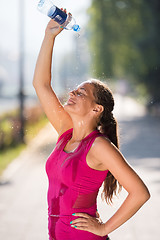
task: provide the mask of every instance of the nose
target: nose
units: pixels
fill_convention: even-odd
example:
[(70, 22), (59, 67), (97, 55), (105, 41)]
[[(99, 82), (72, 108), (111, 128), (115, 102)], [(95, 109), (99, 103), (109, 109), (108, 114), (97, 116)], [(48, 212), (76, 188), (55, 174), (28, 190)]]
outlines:
[(73, 90), (69, 92), (69, 95), (74, 95), (75, 96), (76, 95), (75, 90)]

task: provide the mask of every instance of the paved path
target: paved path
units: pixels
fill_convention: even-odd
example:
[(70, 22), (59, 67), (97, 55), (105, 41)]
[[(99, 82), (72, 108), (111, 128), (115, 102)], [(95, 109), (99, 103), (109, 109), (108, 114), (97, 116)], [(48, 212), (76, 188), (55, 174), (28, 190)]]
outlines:
[[(54, 147), (57, 136), (55, 131), (49, 123), (38, 135), (21, 155), (11, 163), (2, 176), (0, 183), (0, 239), (9, 240), (47, 240), (47, 204), (46, 200), (47, 188), (48, 183), (44, 168), (46, 159)], [(156, 240), (160, 239), (160, 181), (160, 151), (159, 147), (160, 137), (160, 123), (159, 119), (147, 116), (143, 108), (130, 99), (120, 97), (116, 95), (117, 103), (115, 113), (119, 121), (121, 150), (128, 161), (142, 178), (149, 188), (152, 196), (151, 198), (132, 219), (111, 234), (110, 233), (111, 240), (148, 240), (152, 239)], [(108, 206), (98, 198), (98, 208), (102, 218), (105, 221), (113, 214), (126, 196), (126, 193), (123, 189), (119, 199), (115, 199), (113, 207)]]
[(47, 240), (47, 205), (46, 198), (48, 181), (45, 172), (45, 161), (47, 157), (54, 147), (56, 139), (56, 133), (53, 128), (48, 124), (31, 143), (25, 151), (14, 161), (10, 165), (4, 173), (1, 180), (0, 191), (0, 239), (5, 240), (42, 240)]

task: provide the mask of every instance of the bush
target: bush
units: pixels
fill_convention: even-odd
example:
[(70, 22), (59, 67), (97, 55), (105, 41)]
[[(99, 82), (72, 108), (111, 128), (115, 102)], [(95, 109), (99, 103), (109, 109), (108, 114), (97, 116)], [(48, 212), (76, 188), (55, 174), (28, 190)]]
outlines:
[[(21, 141), (20, 134), (21, 124), (19, 116), (19, 111), (14, 111), (16, 112), (11, 112), (0, 117), (0, 150), (4, 150), (10, 147), (12, 147), (18, 145)], [(43, 117), (44, 117), (44, 114), (41, 107), (38, 105), (33, 107), (27, 108), (24, 110), (25, 128), (27, 128), (31, 125), (35, 124), (37, 122)]]

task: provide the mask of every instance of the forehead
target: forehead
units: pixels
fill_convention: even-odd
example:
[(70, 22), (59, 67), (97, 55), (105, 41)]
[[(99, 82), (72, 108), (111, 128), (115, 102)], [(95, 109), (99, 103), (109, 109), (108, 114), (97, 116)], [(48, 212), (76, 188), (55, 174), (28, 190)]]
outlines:
[(88, 94), (92, 94), (93, 96), (93, 90), (94, 88), (92, 84), (87, 82), (83, 82), (85, 83), (81, 83), (80, 86), (79, 84), (77, 88), (80, 89), (85, 90)]

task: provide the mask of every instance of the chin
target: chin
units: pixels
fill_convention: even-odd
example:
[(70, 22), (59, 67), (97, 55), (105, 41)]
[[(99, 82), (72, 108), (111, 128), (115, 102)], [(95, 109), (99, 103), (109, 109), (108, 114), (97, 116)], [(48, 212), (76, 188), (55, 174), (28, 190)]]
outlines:
[(67, 102), (64, 106), (64, 110), (70, 115), (73, 114), (79, 115), (81, 113), (80, 109), (76, 108), (75, 105), (76, 104), (67, 104)]
[(66, 112), (70, 112), (71, 110), (71, 113), (73, 109), (73, 105), (71, 104), (67, 104), (67, 102), (64, 106), (64, 109)]

